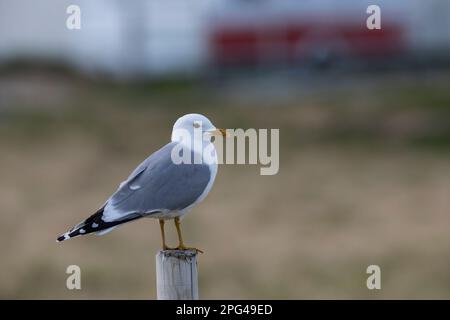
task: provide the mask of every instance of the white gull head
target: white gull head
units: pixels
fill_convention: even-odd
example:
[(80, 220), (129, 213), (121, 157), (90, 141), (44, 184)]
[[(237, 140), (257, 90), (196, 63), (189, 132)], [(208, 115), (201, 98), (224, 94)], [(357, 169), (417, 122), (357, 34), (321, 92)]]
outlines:
[[(173, 127), (171, 141), (173, 142), (177, 142), (182, 146), (184, 150), (190, 150), (201, 156), (207, 163), (216, 162), (216, 151), (211, 141), (211, 136), (225, 136), (226, 134), (225, 130), (216, 128), (209, 119), (202, 115), (192, 113), (194, 114), (188, 114), (181, 117), (176, 121)], [(205, 156), (212, 159), (204, 159)]]
[[(208, 133), (212, 133), (217, 130), (216, 128), (208, 118), (200, 114), (187, 114), (179, 118), (175, 123), (173, 127), (172, 134), (172, 141), (180, 142), (180, 139), (182, 135), (181, 133), (188, 132), (191, 136), (191, 137), (203, 139), (204, 135)], [(202, 133), (199, 137), (198, 133)], [(193, 134), (197, 132), (197, 135)]]

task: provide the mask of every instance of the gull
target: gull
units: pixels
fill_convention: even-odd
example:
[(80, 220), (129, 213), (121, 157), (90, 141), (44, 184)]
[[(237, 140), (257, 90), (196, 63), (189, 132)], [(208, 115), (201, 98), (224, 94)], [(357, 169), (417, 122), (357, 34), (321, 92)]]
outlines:
[[(171, 142), (152, 154), (138, 166), (110, 197), (101, 208), (85, 220), (57, 238), (58, 242), (75, 237), (92, 233), (102, 235), (111, 231), (119, 225), (144, 217), (159, 219), (163, 250), (201, 250), (185, 246), (181, 232), (181, 219), (207, 196), (214, 183), (218, 168), (216, 151), (212, 140), (213, 136), (226, 136), (226, 130), (216, 128), (207, 117), (199, 114), (188, 114), (179, 118), (173, 126)], [(167, 219), (173, 219), (177, 232), (179, 244), (177, 248), (171, 248), (166, 245), (164, 226)]]

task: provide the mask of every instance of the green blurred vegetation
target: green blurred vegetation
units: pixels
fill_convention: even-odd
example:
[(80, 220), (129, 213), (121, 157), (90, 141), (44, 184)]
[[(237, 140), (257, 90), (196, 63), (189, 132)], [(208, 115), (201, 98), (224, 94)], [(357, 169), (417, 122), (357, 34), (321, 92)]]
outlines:
[[(91, 132), (99, 138), (120, 142), (120, 134), (115, 127), (117, 118), (127, 118), (138, 121), (152, 118), (156, 113), (170, 122), (174, 116), (193, 111), (214, 115), (224, 119), (229, 127), (282, 127), (284, 136), (283, 142), (298, 145), (316, 143), (372, 145), (386, 147), (392, 144), (397, 148), (402, 145), (409, 147), (430, 147), (442, 150), (450, 148), (450, 111), (449, 74), (436, 72), (422, 75), (410, 74), (389, 74), (330, 76), (316, 77), (311, 81), (300, 76), (295, 83), (288, 79), (280, 80), (281, 85), (286, 81), (288, 94), (280, 98), (258, 99), (258, 93), (274, 91), (269, 83), (257, 84), (251, 93), (233, 84), (234, 78), (220, 79), (192, 79), (186, 78), (155, 80), (144, 80), (129, 82), (90, 78), (83, 78), (68, 71), (54, 70), (48, 72), (38, 69), (36, 78), (47, 77), (48, 86), (52, 87), (52, 81), (62, 81), (69, 94), (53, 102), (50, 108), (45, 101), (39, 101), (39, 92), (34, 93), (38, 99), (23, 99), (17, 92), (11, 101), (1, 102), (0, 110), (2, 118), (0, 128), (3, 137), (18, 134), (29, 135), (34, 138), (60, 130), (79, 129)], [(8, 77), (15, 79), (14, 73), (4, 72), (3, 81), (8, 81)], [(247, 77), (247, 86), (251, 86), (252, 77)], [(34, 81), (33, 76), (25, 82), (25, 91), (27, 81)], [(128, 127), (131, 132), (140, 129)]]

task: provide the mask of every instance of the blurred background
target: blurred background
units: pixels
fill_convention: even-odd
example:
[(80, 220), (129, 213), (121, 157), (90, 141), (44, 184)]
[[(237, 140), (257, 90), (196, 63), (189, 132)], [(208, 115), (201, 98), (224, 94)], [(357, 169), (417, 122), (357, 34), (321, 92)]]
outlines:
[[(229, 128), (280, 128), (280, 172), (273, 176), (261, 176), (257, 165), (221, 165), (212, 193), (184, 221), (185, 241), (206, 251), (199, 258), (200, 298), (218, 299), (450, 298), (450, 1), (268, 0), (138, 0), (130, 1), (0, 0), (0, 271), (0, 298), (74, 299), (87, 298), (155, 299), (155, 255), (160, 246), (159, 224), (150, 218), (123, 226), (103, 237), (91, 236), (57, 244), (54, 238), (96, 210), (139, 162), (169, 140), (173, 122), (184, 113), (199, 112), (209, 117), (217, 126)], [(82, 269), (82, 290), (66, 290), (66, 268), (73, 263)], [(366, 268), (373, 263), (381, 267), (382, 290), (368, 290)], [(81, 7), (81, 30), (66, 29), (67, 7), (73, 3)], [(372, 3), (381, 7), (381, 30), (366, 29), (367, 8)], [(175, 229), (169, 225), (170, 243), (176, 244)]]

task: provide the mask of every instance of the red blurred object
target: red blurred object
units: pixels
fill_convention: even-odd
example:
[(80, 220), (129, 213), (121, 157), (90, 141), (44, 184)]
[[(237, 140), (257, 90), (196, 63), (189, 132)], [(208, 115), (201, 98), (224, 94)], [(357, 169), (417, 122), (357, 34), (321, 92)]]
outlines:
[(220, 65), (237, 64), (262, 64), (278, 62), (300, 62), (325, 56), (338, 57), (375, 57), (390, 56), (401, 53), (405, 47), (405, 33), (401, 26), (393, 22), (383, 21), (382, 30), (369, 30), (363, 23), (339, 22), (316, 22), (267, 26), (256, 25), (226, 26), (217, 26), (211, 34), (210, 43), (214, 62)]

